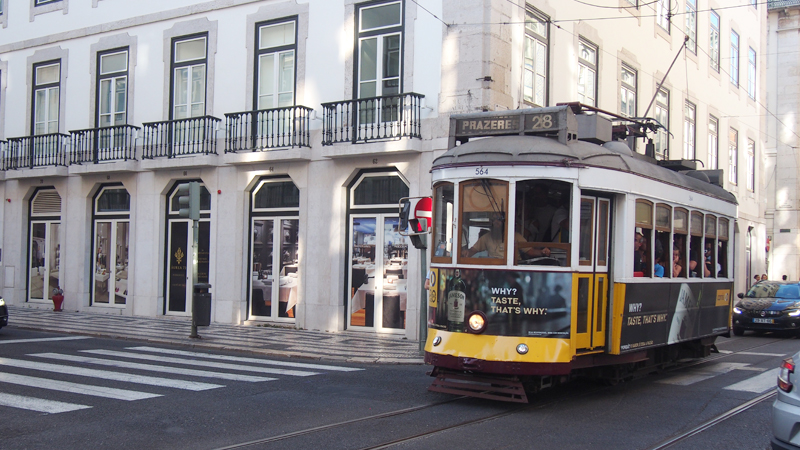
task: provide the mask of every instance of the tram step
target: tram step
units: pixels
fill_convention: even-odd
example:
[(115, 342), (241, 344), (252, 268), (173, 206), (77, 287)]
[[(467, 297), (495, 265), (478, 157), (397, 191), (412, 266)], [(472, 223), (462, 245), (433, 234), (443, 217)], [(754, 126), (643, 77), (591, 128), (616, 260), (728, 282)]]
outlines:
[(528, 399), (522, 382), (516, 377), (492, 376), (480, 376), (467, 373), (451, 371), (437, 367), (429, 374), (435, 378), (427, 390), (436, 392), (510, 402), (528, 403)]

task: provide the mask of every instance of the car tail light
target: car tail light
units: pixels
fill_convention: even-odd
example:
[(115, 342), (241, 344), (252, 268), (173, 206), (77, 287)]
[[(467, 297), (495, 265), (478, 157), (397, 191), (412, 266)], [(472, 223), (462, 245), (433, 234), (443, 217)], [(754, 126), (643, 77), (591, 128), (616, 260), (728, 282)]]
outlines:
[(783, 391), (788, 393), (792, 390), (793, 386), (790, 380), (790, 374), (793, 374), (795, 369), (795, 363), (791, 357), (783, 360), (780, 367), (780, 371), (778, 375), (778, 387)]

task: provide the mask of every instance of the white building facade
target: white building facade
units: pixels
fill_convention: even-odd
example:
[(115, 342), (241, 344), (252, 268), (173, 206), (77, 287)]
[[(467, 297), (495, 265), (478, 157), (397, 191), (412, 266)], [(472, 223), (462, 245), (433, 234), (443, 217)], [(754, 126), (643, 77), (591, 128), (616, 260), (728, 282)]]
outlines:
[[(765, 82), (766, 6), (755, 2), (731, 9), (719, 2), (662, 0), (654, 3), (619, 0), (611, 10), (554, 1), (481, 0), (279, 1), (28, 0), (3, 4), (0, 19), (0, 195), (0, 236), (4, 299), (14, 305), (50, 309), (53, 289), (64, 289), (66, 309), (126, 315), (191, 317), (192, 279), (212, 284), (212, 320), (221, 323), (263, 322), (319, 330), (355, 330), (418, 338), (422, 280), (420, 254), (398, 234), (397, 202), (401, 197), (431, 195), (430, 163), (447, 148), (450, 114), (547, 106), (575, 101), (629, 117), (656, 117), (666, 128), (653, 137), (657, 159), (694, 159), (705, 169), (722, 169), (721, 183), (739, 198), (736, 263), (737, 290), (747, 288), (751, 275), (766, 270), (763, 167)], [(202, 183), (198, 254), (191, 254), (191, 222), (178, 215), (177, 187), (192, 180)]]

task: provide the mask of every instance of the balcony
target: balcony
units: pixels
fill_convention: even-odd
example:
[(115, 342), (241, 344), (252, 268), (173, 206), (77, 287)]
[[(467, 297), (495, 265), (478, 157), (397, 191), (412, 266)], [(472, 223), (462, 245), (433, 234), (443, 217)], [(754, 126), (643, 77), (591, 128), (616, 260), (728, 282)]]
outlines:
[(279, 148), (310, 147), (310, 116), (313, 109), (303, 106), (292, 106), (288, 107), (226, 114), (226, 126), (225, 153), (235, 153), (241, 151), (247, 151), (256, 152)]
[(204, 116), (192, 118), (172, 120), (159, 122), (143, 123), (144, 141), (142, 159), (152, 159), (160, 157), (174, 158), (180, 156), (217, 154), (216, 150), (218, 129), (221, 119), (211, 116)]
[(135, 141), (140, 127), (129, 125), (116, 126), (70, 131), (72, 144), (70, 155), (70, 164), (96, 163), (102, 162), (135, 160)]
[(62, 133), (47, 134), (14, 138), (9, 138), (5, 150), (2, 155), (2, 166), (5, 170), (40, 167), (67, 166), (67, 151), (70, 141), (70, 136)]
[(768, 10), (775, 9), (787, 8), (795, 6), (800, 6), (800, 0), (768, 0)]
[(365, 143), (373, 141), (396, 140), (404, 137), (421, 139), (421, 104), (423, 95), (414, 93), (402, 94), (342, 101), (337, 102), (323, 103), (323, 145), (332, 145), (336, 143)]

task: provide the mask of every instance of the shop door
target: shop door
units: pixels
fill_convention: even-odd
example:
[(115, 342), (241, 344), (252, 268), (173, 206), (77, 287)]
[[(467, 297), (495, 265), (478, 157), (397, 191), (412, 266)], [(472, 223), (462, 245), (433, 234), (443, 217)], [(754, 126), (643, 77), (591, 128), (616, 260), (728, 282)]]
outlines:
[(300, 273), (298, 269), (299, 219), (277, 219), (255, 218), (252, 222), (253, 235), (252, 246), (251, 312), (253, 316), (291, 319), (295, 319), (295, 307), (298, 302), (298, 290), (300, 282)]
[(404, 238), (398, 234), (399, 217), (381, 214), (374, 215), (353, 215), (350, 220), (349, 279), (348, 287), (349, 299), (348, 327), (355, 329), (364, 329), (389, 332), (404, 330), (407, 299), (407, 245)]
[(610, 228), (611, 204), (610, 199), (582, 196), (580, 206), (579, 265), (579, 272), (576, 276), (577, 281), (574, 285), (573, 297), (576, 304), (572, 305), (574, 313), (572, 326), (574, 343), (577, 350), (585, 350), (605, 346), (605, 328), (608, 305), (609, 232)]
[[(193, 286), (192, 285), (193, 276), (192, 231), (192, 222), (188, 220), (170, 220), (169, 231), (169, 252), (168, 259), (169, 263), (167, 293), (167, 315), (191, 315)], [(202, 220), (199, 223), (198, 254), (198, 283), (208, 283), (210, 235), (210, 222)]]
[(46, 301), (52, 299), (53, 289), (60, 288), (60, 263), (61, 257), (59, 239), (59, 222), (32, 222), (29, 254), (30, 266), (28, 290), (29, 294), (29, 301)]

